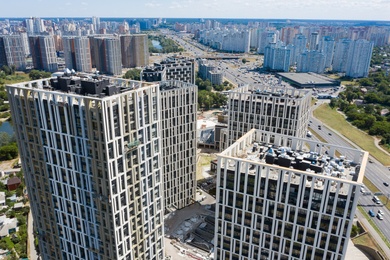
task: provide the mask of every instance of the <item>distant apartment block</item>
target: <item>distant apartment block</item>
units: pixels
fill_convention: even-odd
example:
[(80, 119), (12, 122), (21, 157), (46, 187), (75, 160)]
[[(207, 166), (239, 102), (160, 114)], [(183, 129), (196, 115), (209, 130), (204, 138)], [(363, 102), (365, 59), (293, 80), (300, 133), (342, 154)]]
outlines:
[(318, 50), (325, 55), (325, 68), (331, 69), (330, 68), (332, 67), (332, 63), (334, 54), (335, 45), (335, 41), (332, 37), (328, 36), (324, 36), (320, 41), (319, 43)]
[(104, 74), (117, 75), (122, 75), (122, 64), (120, 39), (115, 36), (95, 36), (90, 38), (90, 42), (92, 62), (92, 66), (95, 66), (98, 71)]
[(370, 65), (374, 44), (375, 43), (365, 40), (361, 39), (353, 42), (353, 48), (351, 52), (349, 52), (350, 57), (349, 58), (346, 72), (346, 76), (354, 78), (358, 78), (367, 77), (369, 72)]
[(68, 69), (72, 69), (76, 71), (83, 72), (91, 72), (92, 70), (91, 52), (90, 47), (90, 40), (86, 37), (64, 37), (62, 38), (64, 50), (65, 64)]
[(197, 108), (197, 86), (193, 84), (179, 81), (160, 81), (161, 105), (162, 135), (162, 160), (164, 179), (164, 202), (166, 212), (168, 212), (183, 208), (191, 204), (195, 201), (196, 177), (196, 156), (197, 142), (196, 138), (197, 130), (197, 120), (196, 116)]
[(58, 71), (58, 67), (57, 56), (53, 36), (49, 36), (45, 35), (46, 36), (29, 36), (29, 41), (30, 51), (32, 56), (34, 68), (38, 70), (43, 70), (51, 72), (55, 72)]
[[(228, 146), (232, 144), (252, 128), (298, 137), (305, 137), (307, 132), (307, 125), (309, 120), (310, 112), (311, 90), (300, 90), (292, 88), (265, 86), (251, 86), (247, 85), (229, 92), (228, 109)], [(226, 144), (222, 147), (227, 148)]]
[(0, 67), (4, 65), (9, 66), (15, 66), (16, 70), (26, 70), (26, 53), (24, 43), (24, 38), (20, 35), (5, 35), (0, 37)]
[(148, 38), (146, 34), (135, 34), (131, 35), (120, 35), (121, 48), (122, 62), (123, 67), (128, 68), (143, 67), (149, 65), (149, 53)]
[(217, 164), (216, 221), (214, 243), (214, 259), (235, 259), (239, 260), (250, 259), (289, 259), (293, 260), (304, 259), (344, 259), (348, 244), (359, 197), (369, 152), (287, 135), (252, 129), (224, 151), (217, 155)]
[(280, 42), (276, 43), (277, 44), (272, 43), (265, 47), (264, 60), (264, 62), (263, 67), (272, 71), (279, 71), (288, 72), (290, 67), (291, 59), (291, 50), (285, 46)]
[(344, 72), (347, 76), (355, 78), (367, 77), (368, 75), (371, 58), (373, 49), (374, 43), (366, 40), (361, 39), (354, 41), (347, 39), (343, 39), (338, 41), (336, 45), (335, 53), (333, 61), (333, 70), (337, 72)]
[(324, 54), (321, 52), (315, 50), (311, 51), (307, 50), (302, 53), (301, 54), (298, 60), (297, 65), (297, 72), (312, 72), (320, 74), (324, 73), (325, 69), (325, 62), (326, 58)]
[(204, 59), (200, 59), (198, 62), (199, 73), (200, 77), (204, 80), (209, 80), (212, 84), (217, 85), (221, 85), (223, 82), (223, 73), (216, 70), (216, 67), (208, 62), (208, 60)]

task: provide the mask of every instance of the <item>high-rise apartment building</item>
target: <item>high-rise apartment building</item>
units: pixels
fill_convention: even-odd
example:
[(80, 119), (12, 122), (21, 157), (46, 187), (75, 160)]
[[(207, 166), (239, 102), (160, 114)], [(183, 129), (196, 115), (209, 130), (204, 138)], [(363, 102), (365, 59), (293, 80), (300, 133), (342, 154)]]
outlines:
[(35, 229), (38, 233), (40, 253), (43, 259), (163, 259), (163, 174), (161, 164), (160, 93), (158, 85), (113, 78), (83, 78), (70, 76), (39, 80), (7, 86), (13, 120), (33, 216)]
[(122, 70), (121, 61), (122, 63), (121, 53), (120, 38), (113, 36), (95, 36), (90, 38), (91, 55), (92, 61), (92, 66), (95, 66), (97, 70), (101, 72), (101, 73), (113, 75), (118, 75), (122, 74)]
[(27, 30), (28, 35), (37, 35), (45, 31), (45, 27), (44, 22), (41, 18), (33, 17), (25, 20), (26, 24)]
[(197, 108), (197, 86), (193, 84), (177, 81), (165, 81), (160, 82), (161, 102), (162, 138), (162, 156), (164, 180), (164, 192), (165, 208), (167, 212), (182, 208), (191, 204), (195, 201), (196, 191), (196, 152), (197, 146), (196, 142), (197, 134), (197, 120), (196, 116)]
[(326, 57), (325, 57), (324, 53), (315, 50), (313, 51), (307, 50), (302, 53), (301, 54), (297, 62), (297, 72), (314, 72), (320, 74), (324, 73), (325, 69), (325, 61)]
[(154, 65), (157, 66), (164, 66), (166, 69), (166, 80), (176, 80), (185, 82), (193, 84), (195, 84), (195, 63), (194, 59), (185, 57), (170, 57), (157, 64)]
[(349, 54), (350, 48), (351, 50), (352, 41), (349, 39), (341, 39), (336, 43), (335, 48), (334, 56), (332, 66), (333, 70), (337, 72), (346, 72)]
[(291, 59), (292, 64), (298, 62), (300, 56), (307, 48), (307, 37), (301, 34), (297, 34), (294, 39), (293, 42), (293, 51)]
[(368, 156), (368, 152), (315, 141), (311, 139), (298, 138), (286, 135), (252, 129), (224, 151), (218, 155), (216, 205), (216, 221), (214, 243), (214, 259), (238, 260), (251, 259), (287, 259), (291, 260), (306, 259), (344, 259), (346, 252), (359, 197)]
[(295, 36), (298, 32), (297, 28), (293, 27), (283, 27), (281, 30), (281, 41), (286, 45), (292, 44)]
[(288, 72), (290, 67), (291, 59), (291, 50), (285, 46), (280, 42), (276, 43), (272, 43), (265, 47), (264, 60), (264, 62), (263, 67), (268, 69), (272, 71), (279, 71)]
[(310, 112), (311, 90), (302, 90), (291, 88), (272, 86), (253, 86), (247, 85), (229, 92), (228, 109), (228, 131), (227, 144), (222, 145), (225, 148), (233, 143), (246, 133), (253, 128), (288, 135), (299, 137), (306, 136)]
[(63, 37), (62, 39), (64, 51), (65, 63), (67, 68), (82, 72), (91, 72), (92, 70), (90, 43), (89, 39), (86, 37)]
[(17, 70), (26, 70), (26, 56), (23, 37), (20, 35), (5, 35), (0, 37), (0, 66), (6, 65), (10, 66), (14, 65)]
[(128, 68), (143, 67), (149, 65), (149, 53), (148, 38), (146, 34), (136, 34), (132, 35), (120, 35), (121, 49), (122, 63), (123, 67)]
[(328, 36), (324, 36), (319, 43), (318, 50), (325, 55), (325, 68), (331, 68), (334, 54), (335, 45), (335, 41), (332, 37)]
[(310, 34), (309, 43), (309, 50), (317, 50), (317, 47), (319, 39), (319, 33), (317, 32), (313, 32)]
[(44, 35), (46, 36), (29, 36), (29, 41), (30, 51), (32, 56), (33, 64), (34, 68), (38, 70), (43, 70), (51, 72), (56, 72), (58, 69), (57, 56), (53, 36)]
[(361, 39), (353, 41), (348, 39), (343, 39), (338, 41), (336, 45), (335, 53), (333, 61), (333, 70), (339, 72), (344, 72), (347, 76), (355, 78), (366, 77), (368, 76), (369, 68), (373, 49), (374, 43), (366, 40)]
[(212, 84), (216, 85), (220, 85), (223, 84), (223, 72), (221, 71), (216, 70), (216, 69), (215, 65), (211, 64), (207, 59), (199, 59), (198, 62), (198, 66), (199, 76), (204, 80), (209, 80)]
[(369, 72), (370, 65), (374, 44), (375, 43), (362, 39), (360, 39), (353, 42), (352, 50), (349, 53), (348, 64), (347, 62), (346, 76), (354, 78), (358, 78), (367, 77)]

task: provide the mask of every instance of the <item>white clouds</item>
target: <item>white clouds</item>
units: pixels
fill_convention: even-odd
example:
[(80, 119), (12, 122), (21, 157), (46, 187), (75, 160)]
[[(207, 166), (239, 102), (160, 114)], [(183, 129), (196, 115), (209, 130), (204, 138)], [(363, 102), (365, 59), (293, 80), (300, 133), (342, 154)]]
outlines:
[(154, 8), (159, 7), (162, 5), (160, 3), (150, 2), (148, 3), (146, 3), (145, 6), (149, 8)]
[(88, 6), (88, 3), (84, 2), (81, 2), (81, 5), (86, 6)]

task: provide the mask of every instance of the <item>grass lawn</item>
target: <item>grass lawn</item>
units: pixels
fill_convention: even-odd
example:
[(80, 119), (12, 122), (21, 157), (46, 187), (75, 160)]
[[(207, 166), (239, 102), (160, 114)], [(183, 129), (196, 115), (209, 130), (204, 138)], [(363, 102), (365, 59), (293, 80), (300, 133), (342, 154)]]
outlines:
[(212, 160), (216, 159), (216, 155), (202, 154), (200, 154), (199, 157), (199, 159), (197, 163), (197, 168), (196, 179), (199, 180), (204, 179), (204, 177), (202, 173), (204, 167), (209, 167)]
[(4, 84), (12, 84), (20, 82), (29, 81), (31, 80), (28, 74), (21, 72), (16, 72), (15, 75), (11, 75), (7, 76), (4, 80)]
[(385, 153), (376, 147), (374, 142), (374, 138), (370, 136), (362, 131), (354, 127), (339, 113), (335, 110), (331, 109), (328, 104), (323, 104), (313, 111), (314, 116), (324, 123), (332, 128), (364, 150), (367, 151), (381, 163), (385, 165), (389, 165), (389, 156)]

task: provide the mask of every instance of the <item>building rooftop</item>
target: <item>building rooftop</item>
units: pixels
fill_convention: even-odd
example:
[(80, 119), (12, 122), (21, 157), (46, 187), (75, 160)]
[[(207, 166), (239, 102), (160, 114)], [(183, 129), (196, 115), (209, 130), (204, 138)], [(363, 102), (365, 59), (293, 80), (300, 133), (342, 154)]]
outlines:
[[(275, 174), (270, 177), (276, 179), (283, 175), (284, 182), (296, 183), (299, 186), (303, 174), (314, 177), (313, 180), (316, 189), (323, 189), (325, 179), (330, 180), (332, 184), (330, 192), (338, 192), (345, 195), (349, 190), (349, 184), (353, 184), (357, 185), (362, 184), (364, 172), (368, 156), (368, 152), (360, 150), (314, 141), (310, 139), (297, 138), (253, 129), (246, 134), (219, 155), (227, 159), (226, 167), (231, 170), (236, 170), (235, 160), (243, 160), (251, 163), (248, 174), (259, 174), (256, 165), (262, 165), (272, 169), (269, 170)], [(290, 174), (280, 175), (281, 171), (287, 171), (286, 173), (292, 173), (290, 179)], [(340, 188), (335, 184), (340, 181), (344, 183)], [(307, 181), (306, 186), (312, 186), (311, 181)], [(259, 171), (265, 177), (267, 171)]]
[(306, 97), (307, 95), (311, 95), (311, 90), (297, 89), (290, 87), (276, 86), (264, 84), (260, 85), (246, 85), (236, 89), (228, 92), (232, 95), (240, 93), (245, 93), (258, 95), (265, 96), (284, 97), (289, 98), (293, 98), (298, 99)]
[(75, 73), (69, 71), (60, 76), (50, 78), (31, 81), (9, 85), (10, 86), (21, 88), (35, 89), (39, 89), (47, 91), (55, 91), (93, 97), (102, 98), (129, 91), (150, 85), (156, 85), (152, 83), (130, 80), (119, 78), (109, 77), (91, 74), (79, 73)]
[(277, 74), (287, 79), (295, 82), (301, 85), (310, 84), (319, 84), (319, 85), (323, 84), (327, 85), (328, 84), (333, 84), (337, 81), (336, 80), (314, 73), (311, 72), (307, 73), (295, 73), (288, 72), (284, 73), (279, 73)]

